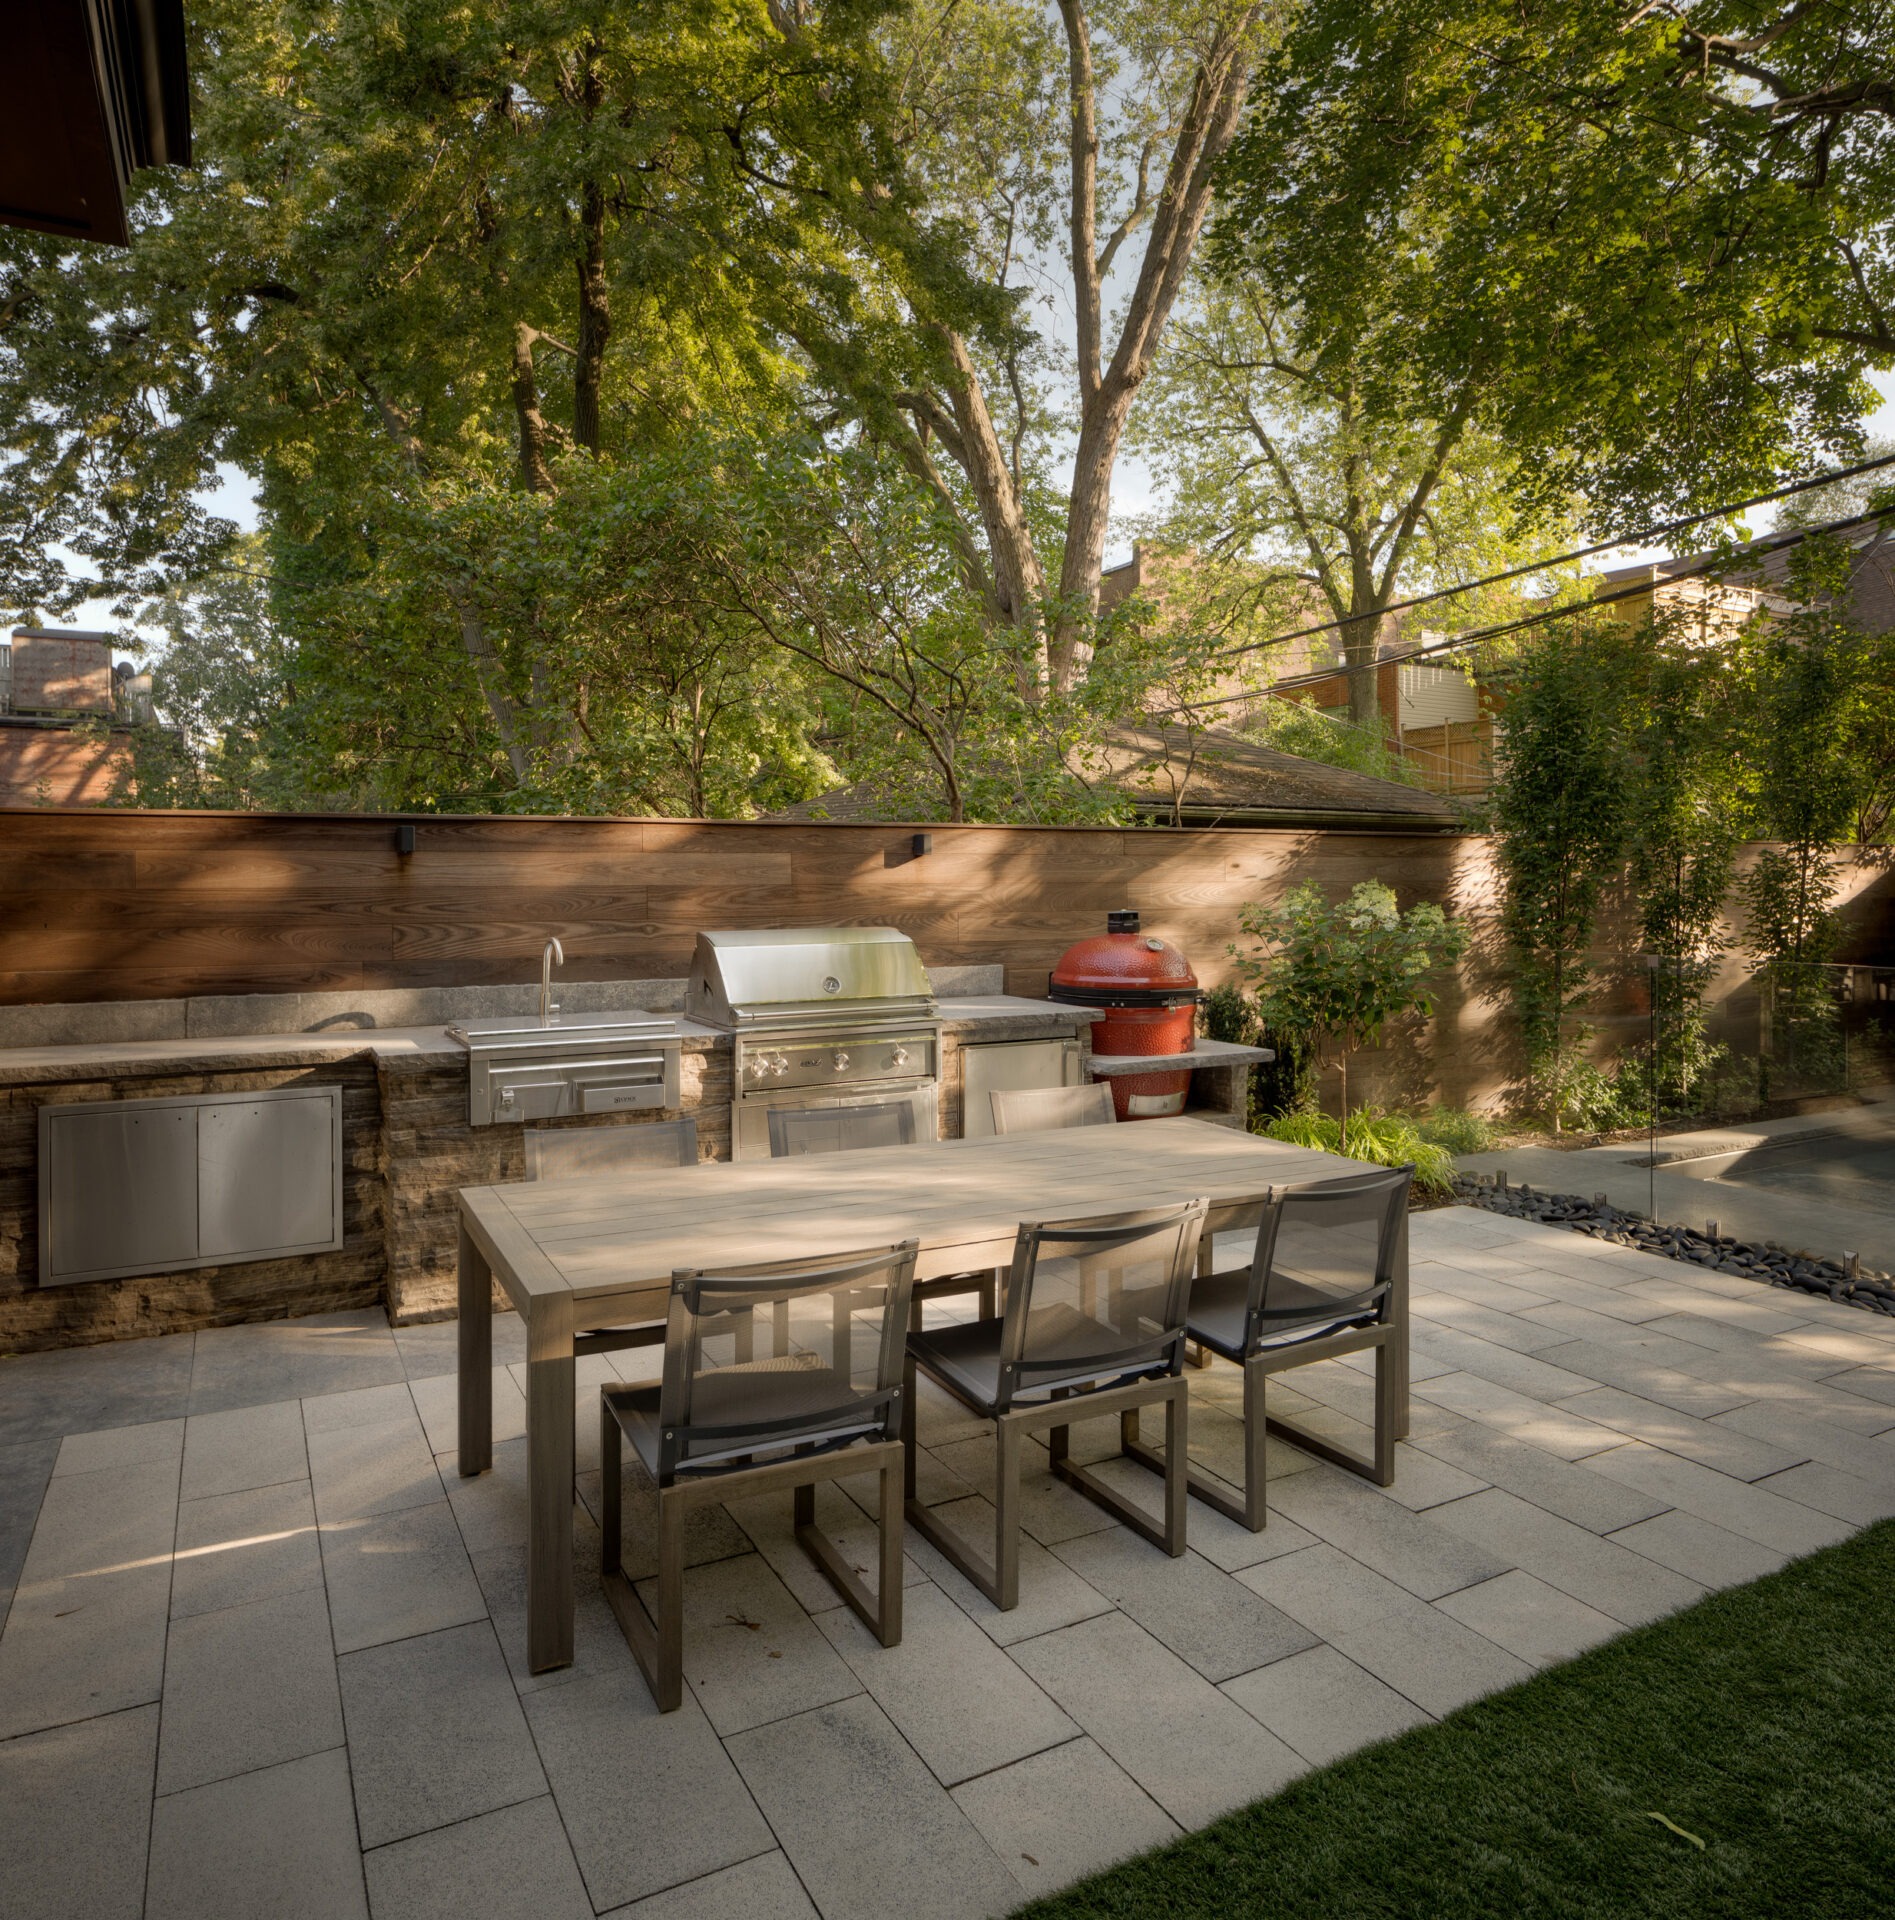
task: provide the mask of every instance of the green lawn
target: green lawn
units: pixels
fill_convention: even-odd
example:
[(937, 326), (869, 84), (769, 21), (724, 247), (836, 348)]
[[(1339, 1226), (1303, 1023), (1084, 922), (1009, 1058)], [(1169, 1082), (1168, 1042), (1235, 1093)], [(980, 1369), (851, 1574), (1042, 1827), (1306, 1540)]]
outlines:
[[(1745, 1588), (1731, 1590), (1427, 1727), (1328, 1767), (1198, 1833), (1022, 1910), (1037, 1920), (1106, 1916), (1255, 1916), (1257, 1920), (1339, 1920), (1345, 1916), (1664, 1916), (1666, 1920), (1840, 1920), (1895, 1913), (1895, 1520)], [(1648, 1816), (1658, 1812), (1704, 1842), (1702, 1849)]]

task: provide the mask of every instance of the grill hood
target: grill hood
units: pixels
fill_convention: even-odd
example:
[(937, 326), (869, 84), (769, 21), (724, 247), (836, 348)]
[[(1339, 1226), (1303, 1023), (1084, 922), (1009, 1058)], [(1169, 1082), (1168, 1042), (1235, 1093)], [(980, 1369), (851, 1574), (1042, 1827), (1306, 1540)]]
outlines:
[(931, 1018), (936, 1010), (932, 984), (910, 938), (893, 927), (849, 927), (699, 932), (687, 988), (686, 1011), (691, 1018), (715, 1026), (735, 1029), (763, 1023), (827, 1025), (861, 1016)]

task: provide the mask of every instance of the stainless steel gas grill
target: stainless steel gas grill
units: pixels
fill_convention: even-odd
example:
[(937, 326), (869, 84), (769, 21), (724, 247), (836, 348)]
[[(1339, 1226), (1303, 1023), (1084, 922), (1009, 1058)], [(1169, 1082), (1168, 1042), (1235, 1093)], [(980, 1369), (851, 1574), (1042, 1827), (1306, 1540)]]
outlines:
[(689, 1018), (733, 1033), (732, 1158), (768, 1158), (768, 1112), (773, 1107), (821, 1107), (903, 1099), (913, 1106), (917, 1140), (937, 1139), (940, 1026), (931, 982), (909, 937), (894, 929), (872, 927), (700, 932), (686, 992)]

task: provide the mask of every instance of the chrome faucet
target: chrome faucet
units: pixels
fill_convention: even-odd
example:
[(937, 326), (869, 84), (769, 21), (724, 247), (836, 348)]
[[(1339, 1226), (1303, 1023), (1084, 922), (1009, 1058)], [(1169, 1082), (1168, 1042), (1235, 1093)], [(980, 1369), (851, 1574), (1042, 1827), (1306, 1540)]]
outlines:
[(540, 1001), (540, 1016), (542, 1025), (548, 1024), (558, 1008), (550, 1001), (552, 972), (552, 967), (555, 960), (564, 965), (565, 957), (561, 943), (557, 937), (550, 937), (545, 944), (542, 956), (542, 985)]

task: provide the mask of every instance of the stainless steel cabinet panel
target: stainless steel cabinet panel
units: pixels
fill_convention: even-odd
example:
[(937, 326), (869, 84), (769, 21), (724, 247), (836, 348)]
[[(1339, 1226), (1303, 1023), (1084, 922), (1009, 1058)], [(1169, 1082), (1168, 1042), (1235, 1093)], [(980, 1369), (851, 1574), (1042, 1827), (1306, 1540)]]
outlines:
[(324, 1089), (292, 1095), (206, 1103), (198, 1114), (197, 1163), (199, 1240), (198, 1257), (204, 1261), (318, 1249), (338, 1244), (336, 1090)]
[(191, 1263), (198, 1245), (196, 1113), (178, 1105), (126, 1104), (42, 1109), (41, 1285)]
[(990, 1043), (963, 1047), (963, 1138), (987, 1138), (994, 1133), (990, 1097), (992, 1091), (1052, 1088), (1079, 1083), (1079, 1047), (1076, 1039), (1058, 1038), (1045, 1040)]
[(248, 1094), (41, 1107), (39, 1117), (39, 1283), (43, 1286), (141, 1275), (342, 1247), (341, 1088), (309, 1087)]

